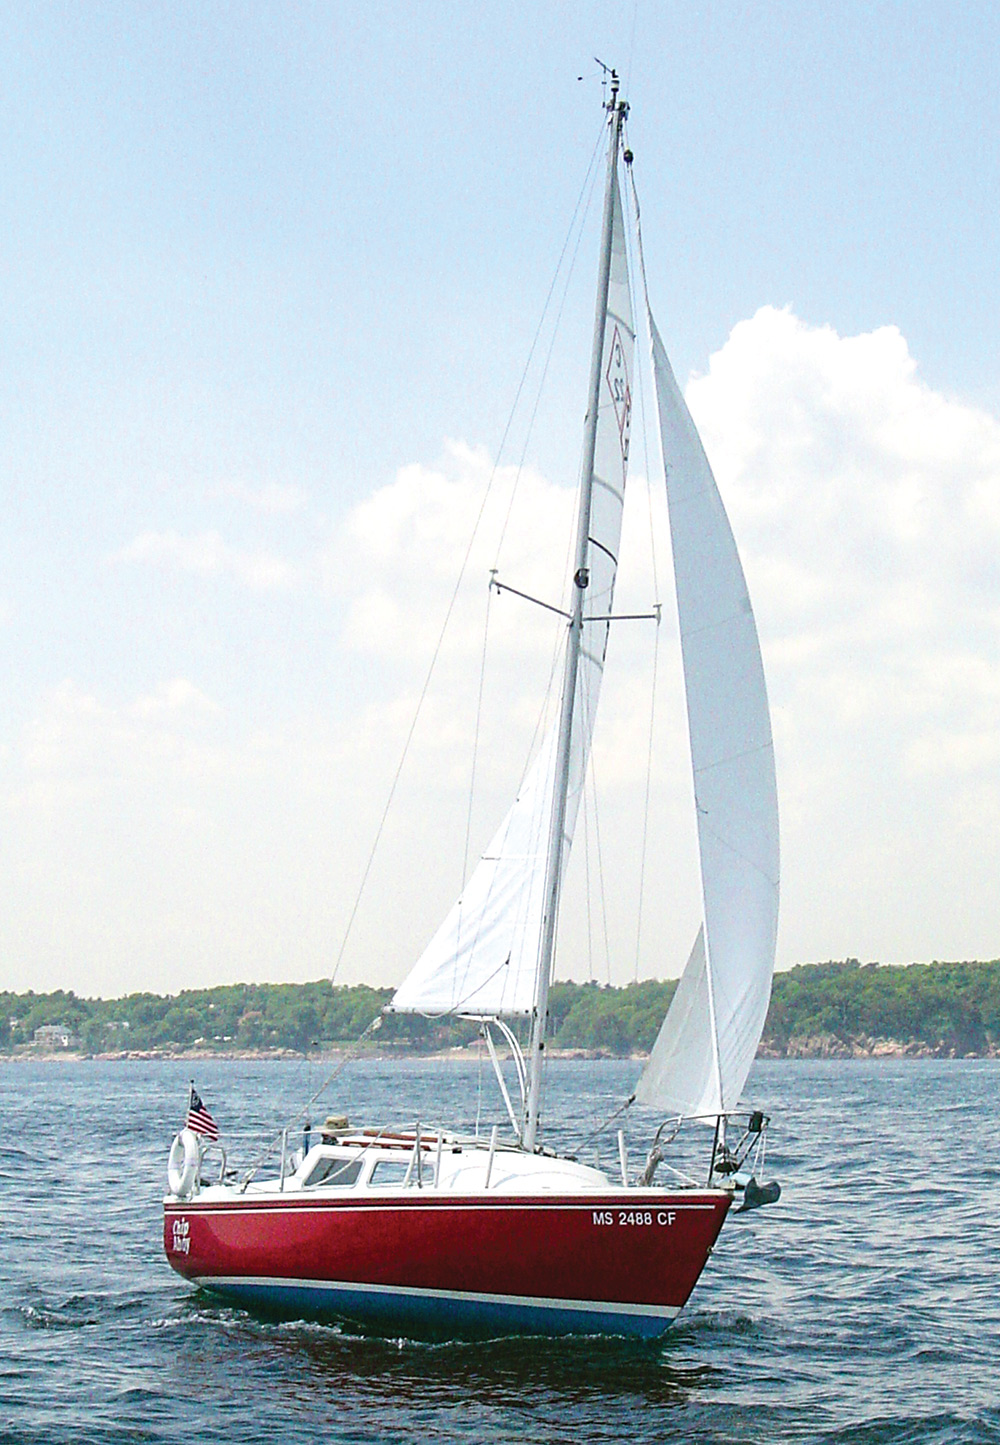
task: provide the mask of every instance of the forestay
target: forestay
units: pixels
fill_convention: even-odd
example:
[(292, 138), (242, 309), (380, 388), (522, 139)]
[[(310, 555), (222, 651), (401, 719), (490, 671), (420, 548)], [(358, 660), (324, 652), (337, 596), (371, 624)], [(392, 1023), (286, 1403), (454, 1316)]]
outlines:
[(759, 1043), (769, 1001), (776, 943), (779, 857), (777, 802), (771, 729), (759, 642), (743, 573), (728, 519), (700, 440), (650, 314), (654, 374), (668, 500), (693, 772), (701, 871), (704, 923), (635, 1095), (640, 1101), (685, 1116), (713, 1115), (736, 1106)]
[[(549, 735), (527, 775), (517, 799), (467, 883), (464, 892), (389, 1005), (390, 1011), (438, 1015), (450, 1013), (496, 1016), (530, 1014), (534, 1005), (543, 917), (547, 842), (552, 815), (556, 747), (554, 732)], [(619, 550), (631, 420), (634, 334), (621, 199), (616, 178), (613, 184), (612, 251), (595, 456), (588, 554), (587, 616), (603, 620), (585, 623), (577, 678), (563, 846), (568, 853), (582, 793), (604, 665)]]

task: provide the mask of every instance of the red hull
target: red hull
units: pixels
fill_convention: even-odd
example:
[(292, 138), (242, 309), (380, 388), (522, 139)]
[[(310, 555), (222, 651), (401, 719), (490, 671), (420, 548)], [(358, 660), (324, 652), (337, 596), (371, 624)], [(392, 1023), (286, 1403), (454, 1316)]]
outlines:
[(303, 1309), (380, 1327), (402, 1325), (441, 1330), (610, 1331), (644, 1335), (661, 1334), (689, 1297), (724, 1222), (731, 1198), (723, 1193), (623, 1192), (615, 1195), (499, 1198), (335, 1199), (239, 1199), (165, 1205), (164, 1244), (170, 1265), (188, 1279), (247, 1302)]

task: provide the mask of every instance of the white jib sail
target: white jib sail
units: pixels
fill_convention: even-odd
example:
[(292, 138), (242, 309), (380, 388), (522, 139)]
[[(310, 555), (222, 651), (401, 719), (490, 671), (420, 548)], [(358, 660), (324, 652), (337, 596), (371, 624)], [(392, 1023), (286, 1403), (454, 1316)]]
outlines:
[[(554, 784), (555, 732), (542, 747), (514, 804), (467, 883), (464, 892), (388, 1006), (391, 1011), (435, 1015), (458, 1013), (503, 1016), (530, 1014), (534, 1006), (543, 916), (546, 857)], [(587, 616), (606, 618), (611, 611), (620, 542), (632, 404), (634, 334), (621, 199), (616, 181), (613, 188), (612, 253), (595, 455), (588, 556)], [(585, 625), (577, 682), (563, 848), (569, 850), (584, 783), (610, 627), (606, 620)]]
[(684, 1116), (713, 1115), (736, 1106), (757, 1049), (769, 1003), (777, 929), (779, 872), (778, 812), (770, 718), (756, 626), (734, 538), (707, 458), (650, 314), (654, 375), (667, 490), (693, 771), (705, 920), (635, 1095), (640, 1101)]

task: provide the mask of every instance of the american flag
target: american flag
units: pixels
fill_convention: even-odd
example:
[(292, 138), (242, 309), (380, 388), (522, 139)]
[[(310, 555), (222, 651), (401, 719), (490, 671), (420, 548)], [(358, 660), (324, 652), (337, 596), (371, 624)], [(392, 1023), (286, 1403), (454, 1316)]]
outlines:
[(219, 1140), (219, 1129), (213, 1117), (202, 1101), (192, 1083), (190, 1090), (189, 1103), (186, 1122), (186, 1128), (195, 1133), (204, 1135), (210, 1140)]

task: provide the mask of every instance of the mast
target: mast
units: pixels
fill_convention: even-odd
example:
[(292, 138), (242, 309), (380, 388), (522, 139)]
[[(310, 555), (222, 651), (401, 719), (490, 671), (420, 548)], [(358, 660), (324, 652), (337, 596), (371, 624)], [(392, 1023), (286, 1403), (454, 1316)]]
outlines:
[(592, 490), (612, 251), (614, 186), (622, 126), (629, 107), (618, 100), (619, 82), (617, 71), (611, 70), (611, 95), (607, 105), (610, 131), (591, 366), (581, 474), (571, 608), (560, 709), (551, 818), (546, 861), (545, 902), (528, 1061), (529, 1078), (522, 1137), (523, 1147), (529, 1152), (535, 1149), (539, 1122), (544, 1042), (563, 868), (565, 825), (578, 668), (582, 639), (584, 601), (589, 579), (588, 561)]

